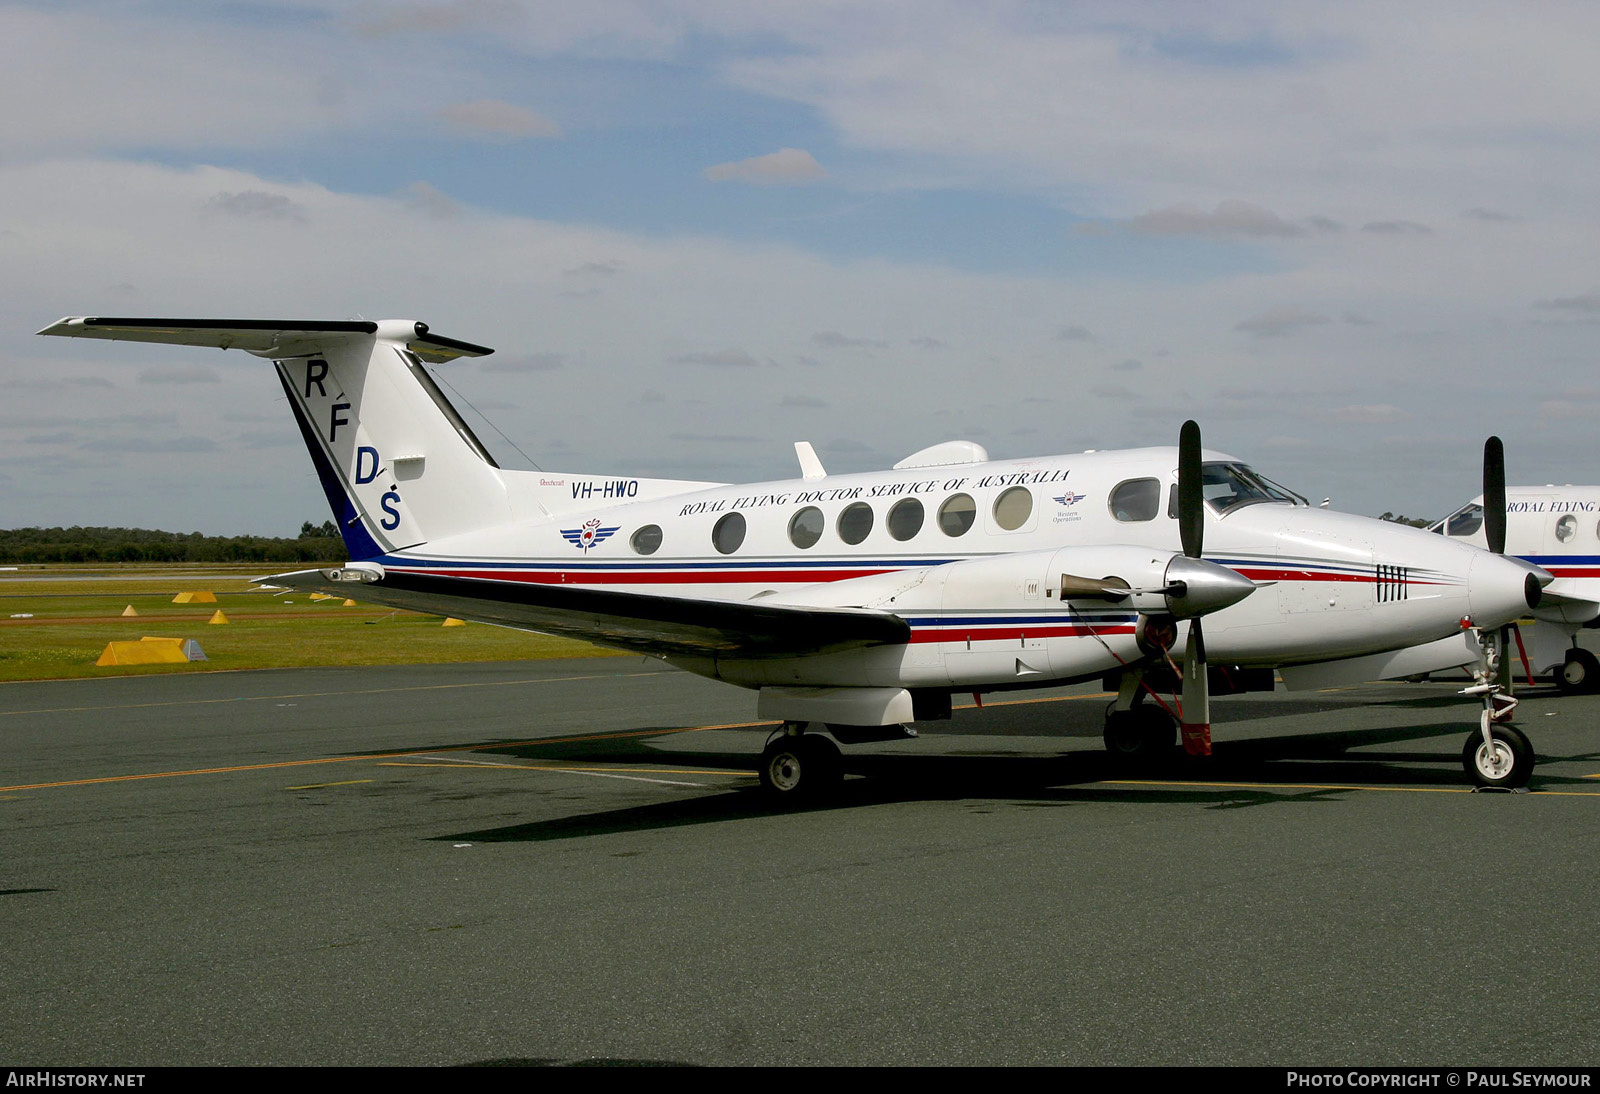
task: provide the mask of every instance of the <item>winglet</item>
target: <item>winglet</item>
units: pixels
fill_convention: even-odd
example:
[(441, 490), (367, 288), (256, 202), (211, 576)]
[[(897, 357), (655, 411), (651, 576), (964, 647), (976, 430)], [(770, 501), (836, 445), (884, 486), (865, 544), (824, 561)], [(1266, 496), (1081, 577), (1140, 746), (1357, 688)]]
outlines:
[(827, 474), (810, 441), (796, 441), (794, 445), (801, 469), (803, 478), (807, 480), (825, 478)]

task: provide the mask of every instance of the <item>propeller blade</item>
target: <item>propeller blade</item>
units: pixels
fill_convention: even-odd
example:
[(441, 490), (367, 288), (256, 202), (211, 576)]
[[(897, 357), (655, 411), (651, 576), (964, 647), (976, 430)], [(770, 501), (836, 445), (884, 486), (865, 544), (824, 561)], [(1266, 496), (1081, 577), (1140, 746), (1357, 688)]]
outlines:
[(1507, 524), (1506, 482), (1503, 445), (1500, 437), (1492, 436), (1487, 439), (1484, 449), (1483, 488), (1484, 526), (1489, 549), (1496, 554), (1504, 554)]
[(1202, 552), (1204, 519), (1204, 500), (1201, 480), (1200, 457), (1201, 442), (1199, 425), (1190, 419), (1181, 426), (1179, 443), (1178, 494), (1178, 513), (1180, 537), (1183, 553), (1191, 558), (1199, 558)]
[(1208, 673), (1200, 618), (1191, 620), (1183, 661), (1182, 702), (1182, 735), (1185, 751), (1192, 756), (1211, 756)]

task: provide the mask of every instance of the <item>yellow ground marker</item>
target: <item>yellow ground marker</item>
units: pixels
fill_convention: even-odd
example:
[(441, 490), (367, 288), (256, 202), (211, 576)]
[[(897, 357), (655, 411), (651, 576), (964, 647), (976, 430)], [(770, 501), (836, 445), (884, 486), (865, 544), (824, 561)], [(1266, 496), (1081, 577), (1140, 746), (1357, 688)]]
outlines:
[(345, 599), (342, 606), (349, 607), (353, 606), (357, 606), (357, 602), (352, 599)]
[(449, 617), (444, 620), (441, 626), (448, 627), (454, 627), (465, 626), (466, 622), (460, 618)]
[(137, 617), (139, 614), (133, 606), (129, 603), (121, 614), (125, 618), (130, 617)]
[(95, 664), (97, 667), (108, 666), (171, 663), (188, 663), (180, 639), (147, 639), (140, 641), (110, 641)]
[(310, 599), (313, 601), (320, 601), (333, 599), (337, 599), (331, 595), (319, 592), (314, 592), (310, 594)]
[(209, 624), (226, 624), (230, 622), (222, 610), (218, 609), (208, 621)]
[(198, 591), (194, 592), (181, 592), (174, 597), (172, 603), (180, 604), (197, 603), (217, 603), (216, 597), (214, 593), (207, 591)]

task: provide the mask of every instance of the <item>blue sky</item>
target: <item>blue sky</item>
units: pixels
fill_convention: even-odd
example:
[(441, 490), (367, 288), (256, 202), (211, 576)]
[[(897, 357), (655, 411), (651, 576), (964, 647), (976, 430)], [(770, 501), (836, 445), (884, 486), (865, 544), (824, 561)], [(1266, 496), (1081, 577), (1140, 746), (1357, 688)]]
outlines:
[(1585, 5), (1166, 3), (529, 3), (511, 1), (128, 3), (0, 4), (0, 289), (0, 474), (9, 525), (75, 523), (283, 532), (320, 513), (321, 497), (270, 378), (254, 360), (127, 346), (52, 344), (30, 333), (63, 314), (409, 317), (501, 351), (446, 378), (544, 468), (745, 480), (792, 474), (792, 440), (811, 439), (833, 469), (883, 467), (927, 443), (970, 436), (1001, 457), (1171, 441), (1184, 417), (1199, 418), (1210, 442), (1343, 509), (1440, 515), (1474, 491), (1482, 436), (1502, 433), (1515, 480), (1593, 480), (1582, 437), (1600, 403), (1594, 363), (1600, 308), (1600, 217), (1591, 198), (1600, 134), (1593, 110), (1600, 15)]

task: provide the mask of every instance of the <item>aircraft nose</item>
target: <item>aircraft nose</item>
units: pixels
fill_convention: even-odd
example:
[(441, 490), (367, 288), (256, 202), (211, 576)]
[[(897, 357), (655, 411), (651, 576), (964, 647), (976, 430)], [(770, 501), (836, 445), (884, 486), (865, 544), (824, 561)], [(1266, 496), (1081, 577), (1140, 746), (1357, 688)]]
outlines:
[(1554, 579), (1547, 571), (1518, 559), (1482, 551), (1474, 557), (1470, 565), (1468, 580), (1469, 602), (1473, 619), (1479, 626), (1496, 627), (1514, 620), (1539, 605), (1542, 589)]

